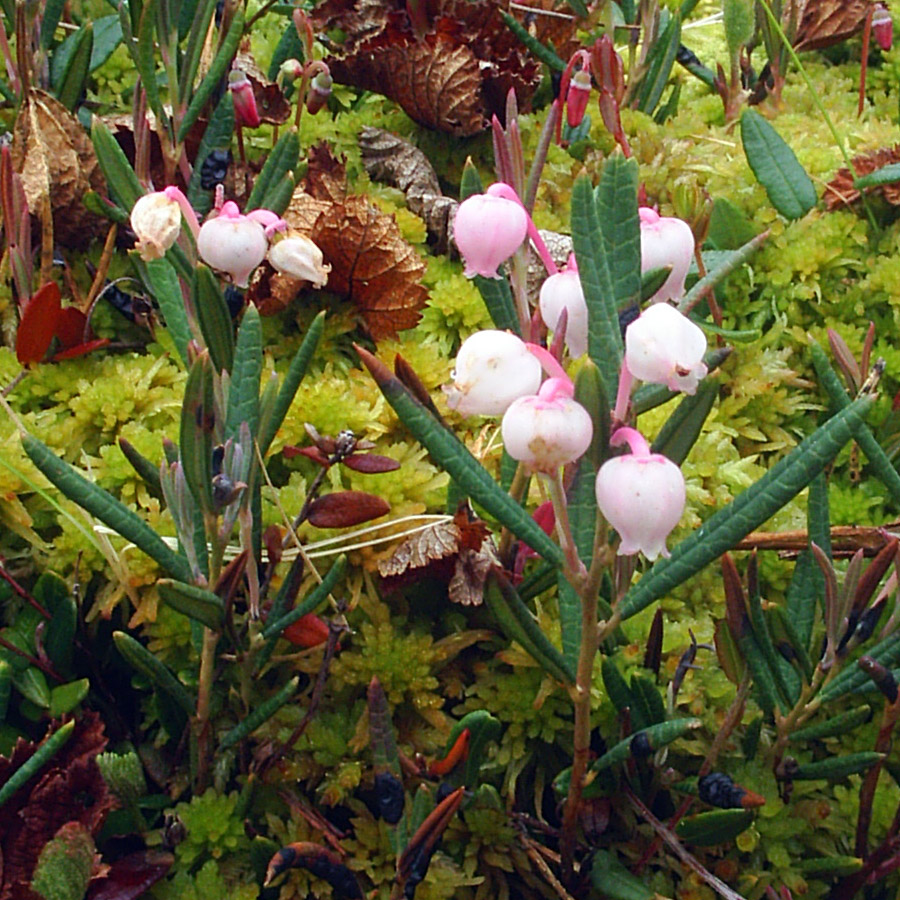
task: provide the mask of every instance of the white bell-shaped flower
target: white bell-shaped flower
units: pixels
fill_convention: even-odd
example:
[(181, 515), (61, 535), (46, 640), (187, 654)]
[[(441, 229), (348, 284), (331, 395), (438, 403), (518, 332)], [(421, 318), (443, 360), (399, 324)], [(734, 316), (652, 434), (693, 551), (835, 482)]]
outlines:
[(542, 318), (548, 329), (556, 332), (562, 311), (566, 310), (566, 323), (565, 342), (571, 357), (578, 357), (587, 352), (588, 338), (588, 312), (578, 272), (571, 264), (566, 269), (545, 279), (540, 291), (539, 305)]
[(314, 287), (321, 287), (327, 282), (331, 266), (324, 264), (322, 251), (311, 239), (297, 232), (289, 232), (285, 237), (275, 240), (269, 249), (267, 259), (279, 273), (312, 283)]
[(498, 268), (515, 253), (525, 240), (528, 228), (528, 218), (524, 208), (513, 200), (489, 194), (476, 194), (469, 197), (459, 205), (453, 223), (453, 238), (465, 264), (464, 274), (467, 278), (479, 275), (488, 278), (499, 278)]
[(230, 275), (237, 287), (247, 287), (250, 275), (265, 259), (269, 247), (264, 225), (249, 216), (242, 215), (234, 202), (228, 201), (222, 207), (217, 216), (206, 221), (202, 226), (197, 237), (197, 248), (200, 258), (211, 267)]
[(131, 211), (130, 224), (137, 237), (136, 248), (144, 261), (149, 261), (163, 257), (168, 249), (174, 245), (180, 233), (182, 213), (178, 201), (169, 196), (166, 191), (156, 191), (140, 197), (135, 203)]
[(653, 209), (642, 206), (639, 210), (641, 242), (641, 271), (646, 272), (656, 268), (671, 266), (671, 272), (663, 284), (651, 299), (653, 303), (671, 300), (678, 300), (684, 295), (685, 281), (694, 254), (695, 242), (690, 226), (680, 218), (662, 217)]

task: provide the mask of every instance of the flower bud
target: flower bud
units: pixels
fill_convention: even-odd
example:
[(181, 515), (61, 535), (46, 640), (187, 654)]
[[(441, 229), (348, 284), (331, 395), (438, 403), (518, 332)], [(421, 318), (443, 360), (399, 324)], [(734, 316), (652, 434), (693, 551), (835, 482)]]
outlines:
[(587, 352), (588, 331), (588, 312), (577, 269), (569, 268), (549, 276), (541, 286), (539, 303), (541, 315), (545, 325), (556, 332), (563, 309), (567, 311), (565, 342), (571, 356), (578, 357)]
[(589, 72), (585, 70), (580, 70), (572, 76), (567, 92), (566, 103), (567, 121), (570, 128), (576, 128), (583, 120), (591, 90), (591, 78)]
[(618, 555), (630, 555), (641, 552), (651, 561), (661, 554), (666, 557), (670, 555), (666, 547), (666, 539), (669, 533), (680, 521), (686, 501), (686, 490), (683, 476), (678, 466), (663, 455), (651, 453), (645, 439), (632, 428), (620, 428), (610, 441), (611, 445), (618, 445), (628, 441), (633, 453), (608, 459), (601, 467), (596, 478), (596, 496), (599, 509), (609, 523), (618, 533), (621, 538)]
[(698, 383), (709, 371), (702, 360), (707, 347), (706, 337), (701, 329), (675, 308), (664, 302), (648, 307), (625, 331), (625, 365), (634, 377), (646, 382), (665, 385), (671, 390), (694, 394)]
[(268, 260), (279, 273), (298, 279), (310, 282), (317, 288), (322, 287), (327, 281), (331, 266), (323, 264), (323, 255), (321, 249), (309, 238), (296, 232), (290, 232), (287, 236), (273, 243), (268, 252)]
[(244, 127), (255, 128), (259, 126), (261, 122), (252, 85), (244, 72), (239, 69), (233, 69), (228, 75), (228, 87), (232, 94), (236, 120), (239, 125)]
[(163, 191), (157, 191), (140, 197), (133, 206), (130, 219), (131, 226), (137, 237), (136, 249), (140, 252), (141, 258), (146, 261), (161, 258), (170, 247), (174, 245), (180, 233), (181, 225), (181, 210), (177, 201), (171, 198)]
[(319, 71), (310, 82), (306, 100), (306, 107), (308, 112), (314, 115), (325, 106), (332, 91), (333, 80), (328, 71)]
[(515, 399), (537, 393), (541, 382), (541, 366), (536, 357), (531, 354), (522, 340), (511, 333), (495, 330), (484, 330), (471, 335), (460, 347), (452, 374), (453, 384), (443, 387), (448, 396), (448, 405), (463, 415), (498, 415), (504, 413)]
[(227, 201), (217, 217), (207, 220), (200, 229), (197, 239), (197, 249), (202, 260), (213, 268), (228, 273), (238, 287), (247, 287), (250, 275), (266, 256), (268, 243), (263, 225), (239, 213), (237, 206), (231, 201)]
[(528, 225), (527, 214), (521, 206), (512, 200), (487, 194), (477, 194), (469, 197), (459, 205), (453, 224), (453, 237), (465, 264), (464, 274), (468, 277), (479, 275), (488, 278), (499, 278), (497, 268), (517, 251), (525, 239)]
[(887, 52), (892, 48), (893, 38), (893, 23), (891, 15), (889, 11), (884, 4), (879, 3), (874, 10), (872, 21), (872, 31), (882, 51)]
[(559, 467), (580, 458), (590, 445), (593, 434), (593, 426), (589, 413), (571, 397), (572, 383), (569, 379), (550, 378), (542, 386), (538, 395), (519, 398), (510, 405), (503, 417), (501, 431), (505, 448), (511, 457), (523, 463), (534, 472), (554, 473)]
[(651, 299), (653, 303), (669, 300), (679, 300), (684, 293), (685, 280), (693, 257), (695, 245), (694, 236), (688, 224), (680, 219), (669, 217), (662, 217), (655, 211), (647, 207), (641, 207), (639, 211), (641, 236), (641, 268), (643, 273), (655, 268), (671, 266), (672, 270), (664, 283)]

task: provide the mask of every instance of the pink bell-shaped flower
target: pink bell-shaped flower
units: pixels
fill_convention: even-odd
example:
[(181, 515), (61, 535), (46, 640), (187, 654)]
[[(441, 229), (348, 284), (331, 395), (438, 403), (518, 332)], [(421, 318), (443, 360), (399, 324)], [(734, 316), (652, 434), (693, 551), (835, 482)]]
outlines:
[(570, 259), (569, 265), (562, 271), (546, 278), (541, 288), (539, 303), (541, 315), (545, 325), (556, 332), (563, 309), (567, 312), (566, 323), (565, 342), (571, 356), (578, 357), (587, 352), (588, 336), (588, 312), (578, 272), (574, 265), (574, 254)]
[(465, 277), (480, 275), (487, 278), (499, 278), (498, 269), (524, 242), (528, 228), (528, 218), (525, 209), (513, 200), (487, 193), (470, 196), (459, 205), (453, 224), (453, 238), (465, 264)]
[(693, 234), (688, 224), (681, 219), (670, 217), (662, 217), (653, 209), (642, 206), (639, 210), (641, 241), (641, 268), (643, 272), (666, 266), (671, 266), (671, 272), (664, 283), (651, 299), (653, 303), (680, 299), (684, 293), (685, 280), (694, 254), (695, 242)]
[(637, 319), (628, 326), (625, 335), (625, 364), (632, 376), (645, 382), (666, 385), (669, 389), (690, 394), (695, 393), (698, 383), (707, 373), (708, 369), (702, 360), (707, 348), (706, 337), (700, 328), (668, 303), (659, 303), (646, 308)]
[(228, 87), (232, 94), (236, 122), (243, 127), (256, 128), (262, 123), (258, 110), (252, 84), (245, 73), (240, 69), (233, 69), (228, 75)]
[[(226, 201), (216, 217), (208, 220), (201, 226), (197, 239), (197, 249), (202, 260), (213, 268), (228, 273), (238, 287), (247, 287), (251, 273), (265, 259), (268, 248), (268, 241), (264, 225), (255, 214), (269, 211), (255, 210), (253, 217), (242, 215), (234, 201)], [(275, 213), (268, 213), (277, 220)]]
[(646, 441), (634, 428), (620, 428), (612, 436), (610, 443), (614, 447), (626, 442), (631, 446), (632, 453), (610, 459), (601, 466), (596, 479), (596, 496), (599, 509), (609, 523), (618, 533), (621, 538), (618, 555), (630, 555), (641, 552), (651, 561), (661, 554), (666, 557), (670, 555), (666, 545), (667, 536), (680, 520), (685, 507), (686, 493), (684, 478), (679, 467), (663, 455), (651, 453)]
[(450, 408), (465, 416), (474, 415), (500, 415), (518, 398), (536, 393), (541, 385), (541, 363), (531, 354), (523, 341), (512, 333), (496, 330), (485, 330), (472, 334), (460, 347), (451, 376), (454, 384), (444, 387)]
[(568, 87), (566, 101), (567, 122), (570, 128), (576, 128), (583, 120), (591, 90), (591, 76), (587, 70), (582, 69), (574, 73)]
[(887, 7), (882, 3), (878, 3), (874, 11), (872, 21), (872, 31), (882, 51), (887, 52), (892, 48), (893, 38), (893, 23), (891, 15)]
[(593, 434), (593, 425), (589, 413), (573, 399), (573, 385), (568, 377), (547, 379), (536, 396), (521, 397), (510, 405), (503, 417), (501, 431), (505, 448), (511, 457), (525, 464), (530, 470), (550, 474), (560, 467), (581, 457), (589, 447)]

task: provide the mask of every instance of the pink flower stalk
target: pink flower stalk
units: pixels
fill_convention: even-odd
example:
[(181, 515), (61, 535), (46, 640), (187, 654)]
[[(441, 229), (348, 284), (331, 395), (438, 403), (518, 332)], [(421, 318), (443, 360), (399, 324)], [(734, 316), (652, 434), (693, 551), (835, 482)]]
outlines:
[(152, 192), (139, 198), (135, 203), (131, 211), (130, 224), (137, 237), (136, 248), (145, 261), (161, 258), (174, 244), (180, 235), (182, 214), (184, 215), (195, 235), (199, 227), (196, 215), (182, 191), (174, 186), (170, 186), (161, 191)]
[(872, 30), (881, 49), (885, 52), (889, 51), (892, 47), (893, 39), (893, 22), (889, 11), (884, 4), (879, 3), (874, 10), (872, 21)]
[(573, 253), (570, 257), (565, 269), (549, 276), (544, 282), (540, 291), (539, 307), (544, 324), (552, 331), (557, 331), (563, 310), (567, 311), (566, 319), (565, 342), (571, 356), (578, 357), (587, 352), (588, 338), (588, 312)]
[(700, 379), (706, 376), (708, 369), (702, 360), (707, 348), (706, 337), (700, 328), (667, 302), (649, 306), (626, 330), (624, 363), (631, 375), (645, 382), (665, 385), (671, 390), (694, 394)]
[(528, 230), (528, 217), (525, 209), (513, 200), (488, 194), (471, 195), (459, 205), (453, 224), (453, 237), (465, 264), (464, 275), (469, 278), (478, 275), (488, 278), (499, 278), (498, 267), (512, 256), (525, 240)]
[(618, 446), (627, 442), (633, 452), (606, 461), (599, 470), (596, 481), (596, 496), (599, 509), (609, 523), (618, 533), (621, 538), (618, 555), (631, 555), (641, 552), (651, 561), (662, 555), (666, 558), (670, 555), (665, 543), (668, 535), (681, 519), (686, 501), (685, 481), (679, 467), (663, 455), (651, 453), (647, 441), (633, 428), (620, 428), (611, 437), (610, 446)]
[[(552, 475), (562, 466), (580, 458), (589, 447), (593, 436), (593, 425), (589, 413), (573, 399), (574, 389), (573, 383), (553, 359), (553, 364), (561, 372), (560, 376), (548, 378), (542, 385), (537, 395), (518, 398), (510, 405), (503, 417), (501, 431), (505, 447), (510, 456), (526, 465), (530, 470)], [(543, 349), (528, 345), (531, 352), (544, 351), (540, 357), (543, 363), (549, 355)]]
[(569, 84), (566, 99), (567, 122), (570, 128), (576, 128), (583, 120), (591, 90), (591, 80), (590, 73), (583, 69), (573, 75)]
[(228, 87), (232, 94), (234, 105), (236, 122), (243, 127), (255, 128), (260, 125), (261, 119), (257, 107), (252, 85), (250, 81), (242, 70), (235, 68), (229, 73), (228, 82)]
[(537, 393), (541, 382), (541, 365), (522, 340), (511, 333), (497, 330), (484, 330), (471, 335), (460, 347), (451, 376), (454, 384), (444, 387), (449, 407), (464, 415), (500, 415), (518, 398)]
[(669, 217), (662, 217), (653, 209), (645, 207), (639, 209), (641, 237), (641, 268), (643, 273), (655, 268), (671, 266), (671, 271), (667, 279), (651, 299), (653, 303), (680, 299), (684, 293), (685, 280), (693, 257), (695, 246), (694, 236), (688, 224), (680, 219)]
[(227, 201), (220, 207), (216, 216), (207, 220), (200, 229), (197, 238), (197, 248), (201, 259), (213, 268), (229, 274), (238, 287), (247, 287), (251, 273), (261, 264), (268, 250), (268, 235), (287, 226), (281, 218), (269, 210), (257, 209), (243, 216), (234, 201)]

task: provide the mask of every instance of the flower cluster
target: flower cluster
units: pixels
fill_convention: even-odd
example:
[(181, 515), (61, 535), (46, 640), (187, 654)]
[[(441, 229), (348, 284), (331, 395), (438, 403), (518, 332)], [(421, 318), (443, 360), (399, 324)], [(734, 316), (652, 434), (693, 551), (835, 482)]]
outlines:
[(314, 242), (307, 237), (290, 229), (285, 221), (271, 210), (257, 209), (243, 215), (233, 201), (223, 202), (219, 195), (213, 214), (201, 225), (187, 199), (178, 187), (170, 186), (163, 190), (145, 195), (136, 202), (131, 212), (131, 226), (137, 237), (136, 247), (145, 261), (160, 258), (175, 244), (181, 232), (181, 217), (187, 221), (194, 236), (199, 257), (211, 267), (228, 275), (237, 286), (246, 287), (253, 271), (266, 259), (281, 274), (309, 282), (319, 288), (327, 282), (330, 266), (324, 264), (322, 252)]

